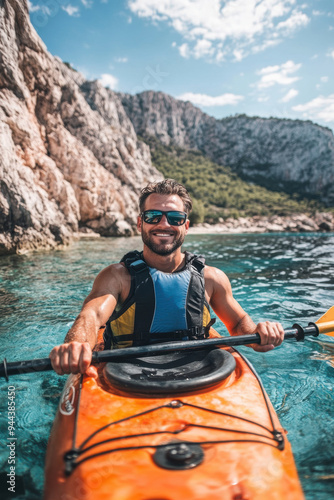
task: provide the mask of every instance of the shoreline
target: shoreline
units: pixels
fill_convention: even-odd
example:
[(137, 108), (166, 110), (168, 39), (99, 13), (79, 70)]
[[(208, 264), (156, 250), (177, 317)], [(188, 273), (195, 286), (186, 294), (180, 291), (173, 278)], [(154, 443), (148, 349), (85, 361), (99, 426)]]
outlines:
[[(321, 213), (317, 213), (313, 216), (309, 216), (304, 214), (295, 214), (288, 216), (279, 216), (275, 215), (269, 216), (264, 216), (242, 217), (235, 219), (229, 218), (225, 220), (221, 219), (219, 223), (214, 224), (204, 223), (196, 224), (189, 227), (188, 235), (205, 234), (242, 234), (246, 233), (261, 234), (279, 232), (297, 233), (312, 232), (317, 232), (321, 233), (334, 232), (334, 214), (327, 212)], [(100, 234), (86, 228), (84, 230), (73, 234), (75, 240), (101, 238)], [(136, 236), (141, 233), (136, 232), (131, 236)]]
[[(330, 233), (334, 232), (334, 213), (328, 212), (323, 212), (310, 216), (303, 214), (296, 214), (288, 216), (264, 216), (242, 217), (235, 219), (229, 218), (225, 220), (221, 219), (218, 224), (207, 224), (209, 223), (196, 224), (190, 227), (188, 233), (189, 235), (212, 234), (240, 234), (293, 233)], [(80, 231), (68, 234), (64, 241), (57, 242), (48, 236), (44, 239), (41, 233), (36, 239), (36, 234), (29, 234), (29, 229), (25, 235), (21, 229), (21, 235), (17, 242), (13, 242), (8, 235), (0, 233), (0, 256), (15, 254), (20, 255), (36, 252), (58, 250), (70, 246), (75, 241), (96, 239), (101, 238), (101, 234), (94, 232), (91, 228), (83, 227)], [(140, 236), (135, 227), (123, 234), (111, 234), (107, 237), (123, 237)]]
[(225, 234), (262, 233), (285, 232), (293, 233), (314, 232), (325, 233), (334, 231), (334, 214), (326, 211), (321, 213), (317, 213), (313, 216), (309, 216), (302, 214), (296, 214), (289, 216), (277, 216), (275, 215), (266, 217), (262, 216), (242, 217), (235, 219), (230, 218), (223, 220), (216, 224), (207, 224), (209, 223), (196, 224), (190, 227), (188, 234)]

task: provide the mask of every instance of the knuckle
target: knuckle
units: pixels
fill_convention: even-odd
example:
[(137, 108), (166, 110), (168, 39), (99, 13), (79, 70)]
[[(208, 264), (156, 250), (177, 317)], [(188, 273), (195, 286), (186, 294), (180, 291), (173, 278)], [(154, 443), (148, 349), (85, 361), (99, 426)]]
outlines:
[(80, 343), (76, 342), (71, 342), (69, 345), (68, 343), (69, 349), (71, 352), (71, 353), (75, 353), (80, 351)]
[(51, 361), (55, 360), (57, 356), (57, 351), (56, 353), (54, 349), (53, 348), (49, 355), (49, 357), (51, 360)]
[(89, 344), (90, 343), (85, 342), (87, 343), (82, 344), (82, 349), (84, 352), (85, 353), (91, 353), (91, 348)]
[(68, 344), (63, 344), (59, 346), (59, 351), (58, 351), (60, 355), (65, 355), (63, 354), (67, 353), (68, 349)]

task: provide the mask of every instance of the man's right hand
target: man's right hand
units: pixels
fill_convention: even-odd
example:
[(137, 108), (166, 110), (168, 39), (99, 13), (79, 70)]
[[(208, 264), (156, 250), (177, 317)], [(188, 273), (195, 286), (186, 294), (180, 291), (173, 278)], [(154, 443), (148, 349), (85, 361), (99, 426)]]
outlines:
[(74, 341), (72, 342), (62, 344), (53, 348), (49, 356), (50, 357), (52, 366), (55, 372), (60, 375), (74, 373), (72, 374), (84, 373), (89, 376), (96, 378), (97, 376), (97, 372), (95, 367), (91, 366), (92, 352), (89, 342), (85, 342), (83, 343)]

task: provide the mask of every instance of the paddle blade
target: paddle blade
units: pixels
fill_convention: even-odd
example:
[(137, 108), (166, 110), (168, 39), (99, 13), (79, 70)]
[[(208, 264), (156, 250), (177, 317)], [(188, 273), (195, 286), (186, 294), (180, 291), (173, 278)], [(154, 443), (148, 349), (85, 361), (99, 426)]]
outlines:
[(328, 335), (334, 337), (334, 306), (332, 306), (323, 316), (316, 321), (317, 326), (319, 330), (319, 333)]

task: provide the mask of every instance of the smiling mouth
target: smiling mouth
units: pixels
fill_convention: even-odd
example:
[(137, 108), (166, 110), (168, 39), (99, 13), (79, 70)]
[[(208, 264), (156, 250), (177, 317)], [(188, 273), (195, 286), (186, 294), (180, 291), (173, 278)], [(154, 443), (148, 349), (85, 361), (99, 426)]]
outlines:
[(155, 236), (164, 238), (174, 236), (174, 234), (173, 233), (159, 232), (153, 232), (152, 234)]

